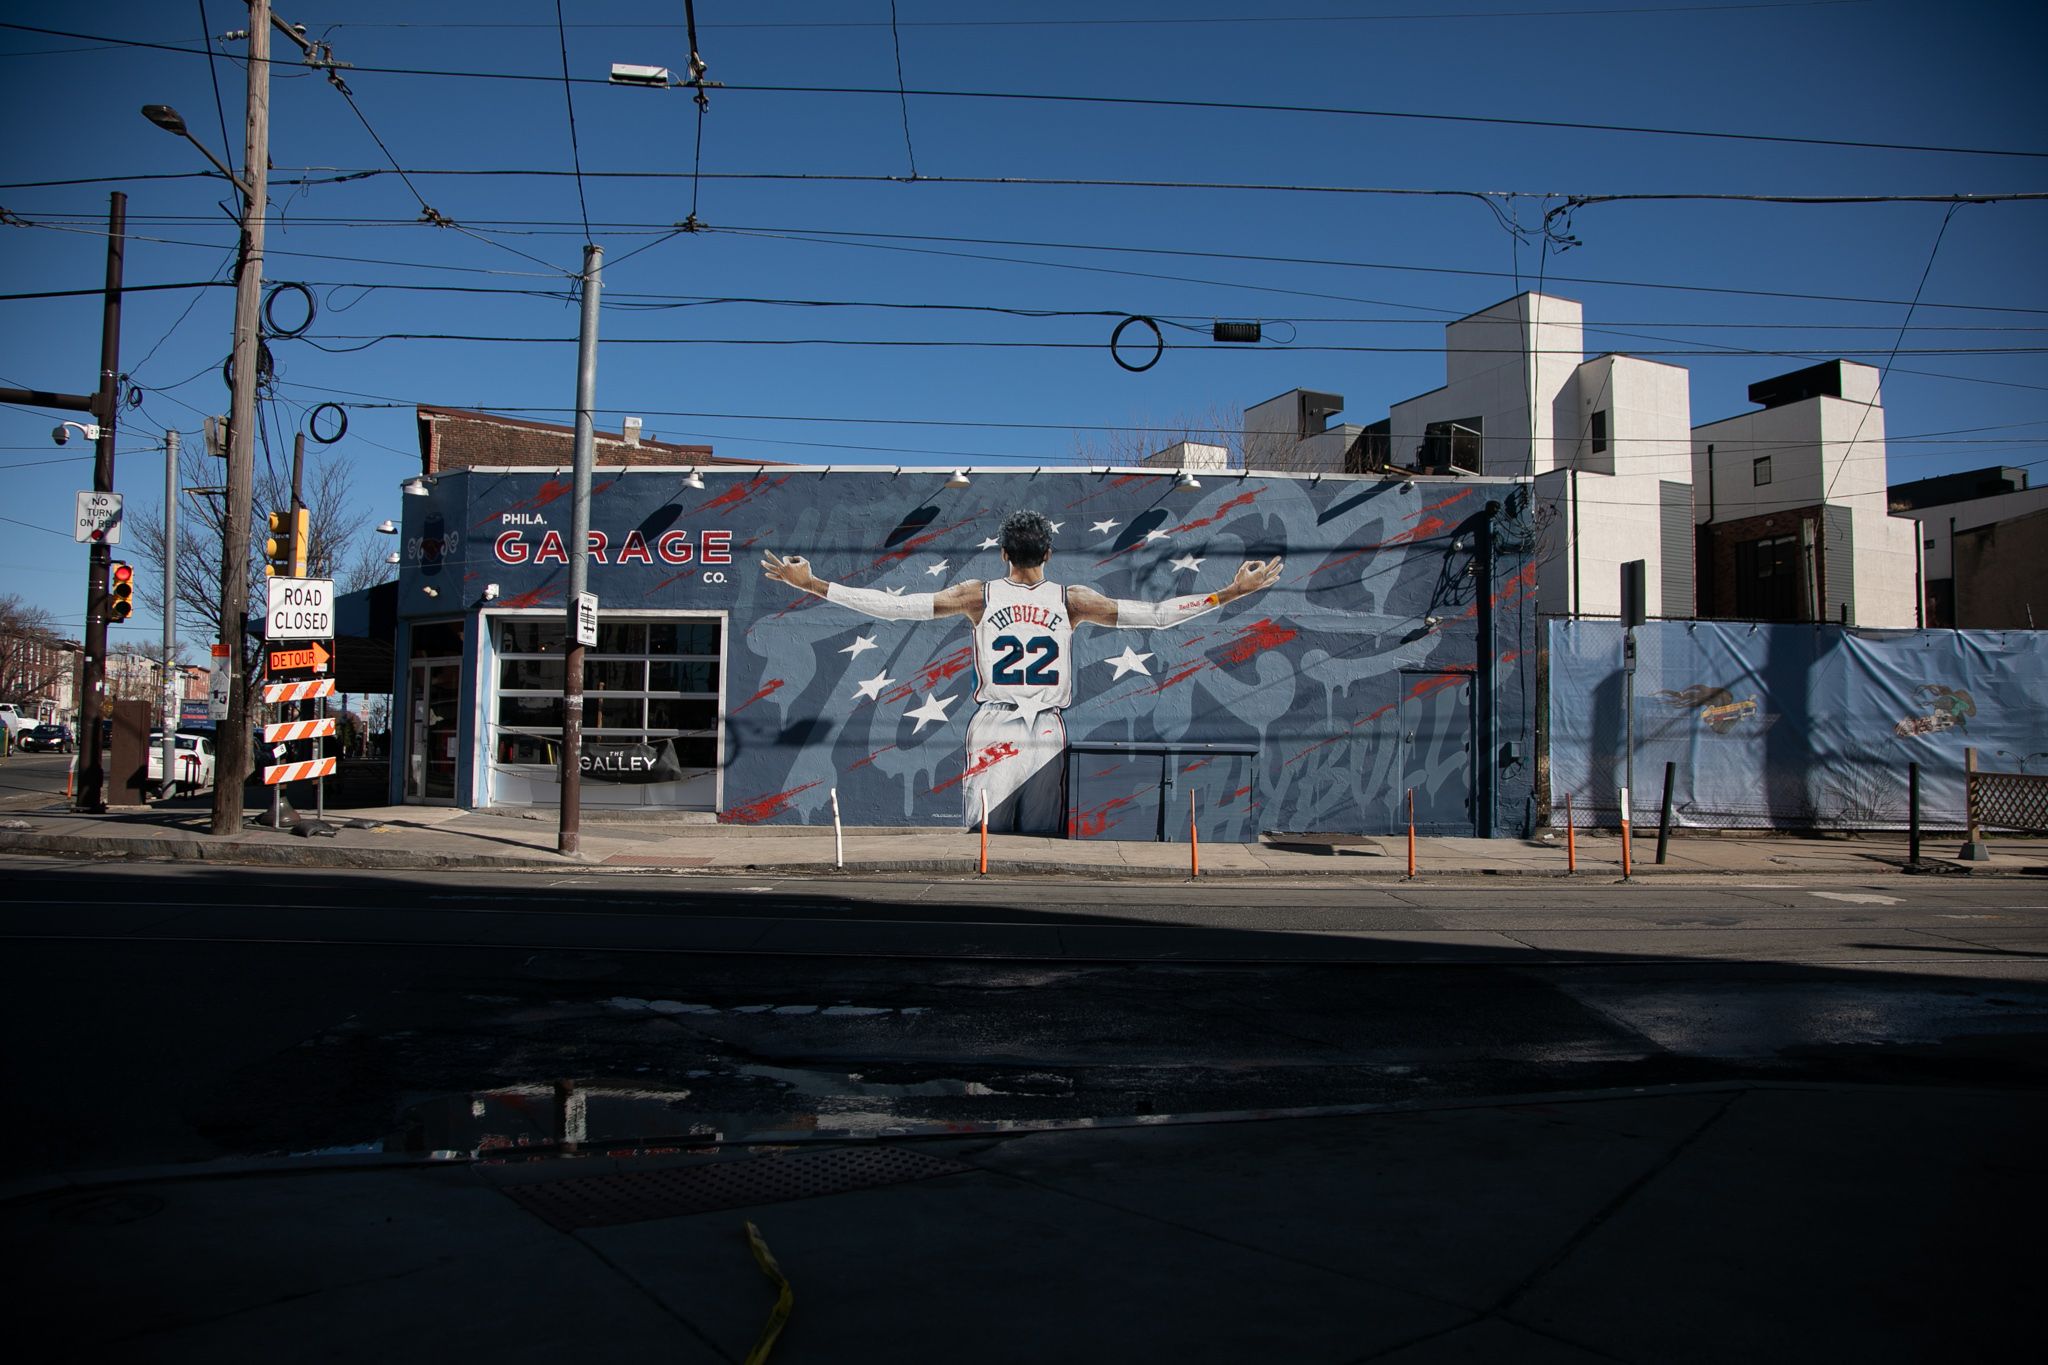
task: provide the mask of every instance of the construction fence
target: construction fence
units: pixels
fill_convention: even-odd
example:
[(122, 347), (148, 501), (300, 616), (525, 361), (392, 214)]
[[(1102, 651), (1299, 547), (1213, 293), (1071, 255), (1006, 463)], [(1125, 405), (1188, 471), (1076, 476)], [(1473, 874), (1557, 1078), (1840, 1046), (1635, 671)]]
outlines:
[[(1971, 808), (1964, 750), (1976, 750), (1979, 816), (1987, 830), (2035, 827), (2043, 781), (1986, 782), (1987, 775), (2048, 775), (2048, 631), (1865, 630), (1837, 625), (1658, 620), (1635, 629), (1632, 823), (1658, 820), (1667, 763), (1673, 764), (1672, 822), (1694, 828), (1894, 830), (1909, 823), (1909, 765), (1919, 764), (1921, 820), (1927, 828), (1963, 829)], [(1549, 765), (1552, 819), (1561, 824), (1567, 793), (1579, 826), (1616, 826), (1626, 763), (1624, 630), (1616, 621), (1558, 620), (1548, 623)]]

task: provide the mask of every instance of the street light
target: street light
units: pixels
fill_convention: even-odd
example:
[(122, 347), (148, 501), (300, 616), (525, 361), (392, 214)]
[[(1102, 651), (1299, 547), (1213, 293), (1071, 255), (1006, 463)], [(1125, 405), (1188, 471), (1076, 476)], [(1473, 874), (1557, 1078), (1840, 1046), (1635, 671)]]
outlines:
[(185, 139), (201, 152), (247, 199), (253, 195), (249, 185), (208, 148), (194, 137), (178, 112), (171, 106), (160, 104), (149, 104), (141, 107), (142, 115), (156, 126)]

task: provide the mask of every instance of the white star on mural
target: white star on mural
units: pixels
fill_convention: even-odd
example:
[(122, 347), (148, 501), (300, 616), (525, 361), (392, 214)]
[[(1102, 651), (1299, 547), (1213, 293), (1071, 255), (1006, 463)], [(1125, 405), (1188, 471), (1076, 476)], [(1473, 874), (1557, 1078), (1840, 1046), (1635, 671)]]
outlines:
[(905, 592), (905, 588), (901, 586), (894, 586), (887, 589), (888, 592), (893, 595), (901, 595)]
[(953, 697), (939, 697), (935, 694), (928, 694), (924, 706), (907, 711), (906, 716), (917, 721), (913, 734), (922, 730), (927, 723), (944, 723), (947, 719), (947, 708), (957, 699)]
[(1000, 543), (998, 539), (994, 538), (987, 538), (979, 543), (978, 549), (985, 550), (998, 548)]
[(1172, 560), (1171, 565), (1173, 569), (1193, 572), (1198, 571), (1204, 561), (1191, 553)]
[(1106, 534), (1122, 523), (1113, 519), (1092, 523), (1091, 530), (1097, 533)]
[(1133, 646), (1128, 646), (1120, 656), (1101, 660), (1114, 667), (1113, 681), (1133, 672), (1145, 676), (1151, 676), (1144, 662), (1155, 656), (1151, 653), (1136, 653)]
[(855, 696), (867, 699), (877, 699), (881, 690), (892, 684), (895, 680), (879, 673), (875, 677), (861, 682), (855, 690)]
[(856, 639), (852, 644), (837, 651), (848, 654), (855, 659), (862, 653), (870, 649), (878, 648), (876, 642), (870, 637), (864, 636)]
[(1056, 534), (1060, 532), (1064, 523), (1057, 521), (1053, 521), (1049, 523), (1052, 532)]
[(1144, 538), (1146, 544), (1169, 538), (1170, 533), (1162, 529), (1156, 528), (1147, 532)]
[(943, 560), (925, 570), (928, 575), (939, 576), (949, 571), (951, 567), (949, 561)]

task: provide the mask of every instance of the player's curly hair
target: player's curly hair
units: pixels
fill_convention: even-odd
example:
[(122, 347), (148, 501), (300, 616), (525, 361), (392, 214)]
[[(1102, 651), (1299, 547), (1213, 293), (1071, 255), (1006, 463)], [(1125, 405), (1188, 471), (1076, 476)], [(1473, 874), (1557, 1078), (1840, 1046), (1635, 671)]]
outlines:
[(1031, 568), (1043, 565), (1052, 547), (1053, 529), (1049, 520), (1037, 511), (1017, 510), (1009, 514), (1000, 525), (999, 538), (1002, 553), (1012, 565), (1022, 568)]

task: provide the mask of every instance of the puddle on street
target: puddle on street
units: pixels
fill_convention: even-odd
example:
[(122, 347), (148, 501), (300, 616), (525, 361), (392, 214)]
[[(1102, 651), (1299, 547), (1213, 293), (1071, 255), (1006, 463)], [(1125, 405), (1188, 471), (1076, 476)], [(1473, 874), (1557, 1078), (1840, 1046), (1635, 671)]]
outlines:
[[(580, 1080), (516, 1085), (413, 1102), (402, 1109), (397, 1130), (372, 1150), (391, 1152), (459, 1151), (503, 1159), (530, 1152), (647, 1146), (675, 1147), (790, 1134), (884, 1135), (927, 1123), (972, 1120), (953, 1101), (1009, 1097), (1030, 1102), (1072, 1095), (1072, 1078), (1045, 1071), (1028, 1071), (994, 1082), (941, 1076), (888, 1082), (850, 1071), (744, 1064), (689, 1072), (690, 1087), (661, 1088), (642, 1081)], [(367, 1149), (355, 1145), (299, 1154), (318, 1155)], [(941, 1101), (942, 1113), (916, 1101)], [(1017, 1117), (1010, 1106), (999, 1117)]]

